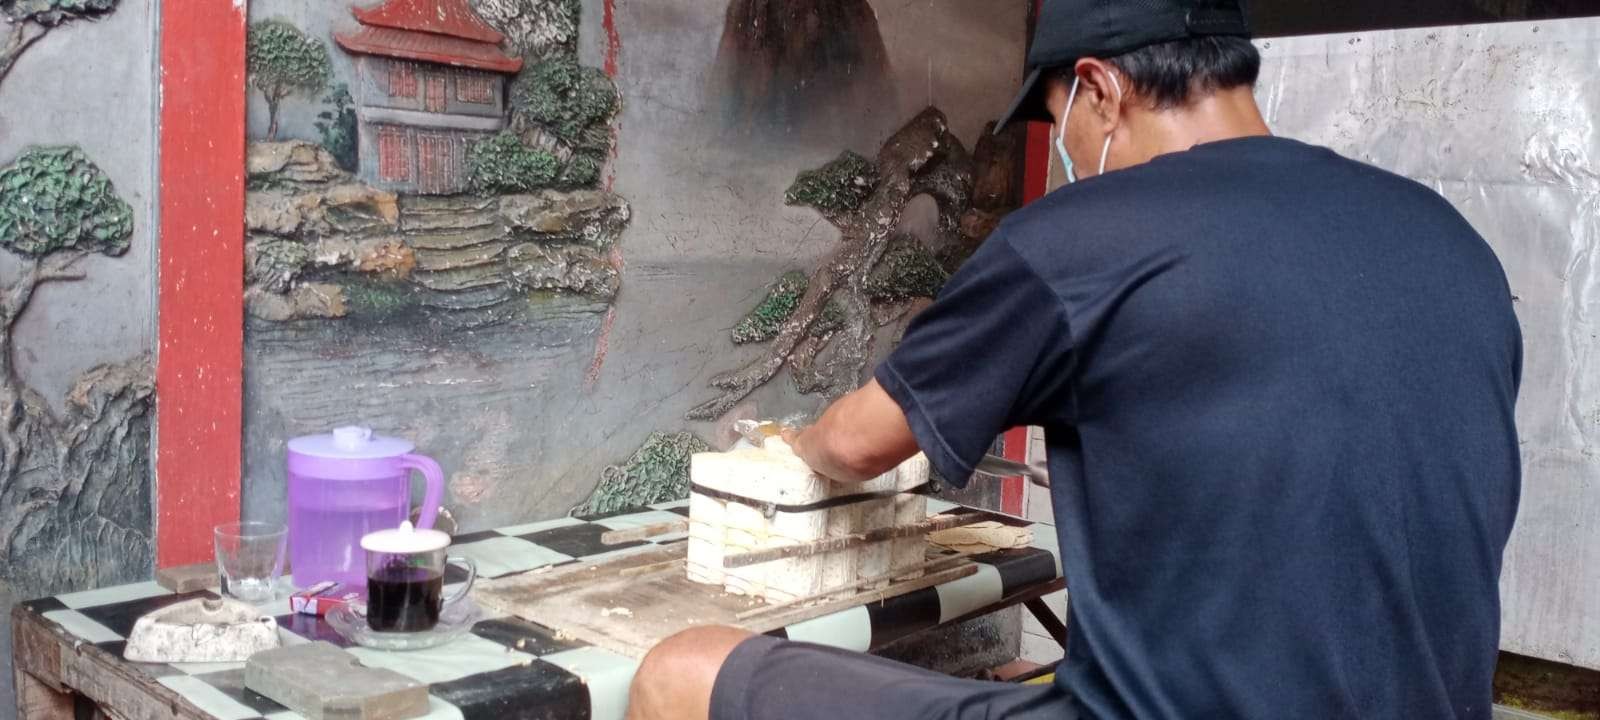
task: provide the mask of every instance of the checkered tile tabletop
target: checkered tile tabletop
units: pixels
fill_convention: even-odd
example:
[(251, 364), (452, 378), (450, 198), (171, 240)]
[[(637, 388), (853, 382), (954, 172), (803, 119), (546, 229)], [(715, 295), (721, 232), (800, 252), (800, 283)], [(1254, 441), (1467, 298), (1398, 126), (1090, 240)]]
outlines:
[[(324, 640), (349, 650), (369, 666), (391, 669), (431, 685), (431, 719), (592, 718), (596, 720), (620, 720), (624, 714), (628, 687), (639, 661), (575, 641), (559, 639), (551, 631), (524, 620), (487, 613), (469, 635), (442, 647), (412, 652), (384, 652), (353, 646), (318, 617), (284, 614), (288, 601), (282, 597), (261, 609), (277, 618), (285, 644)], [(975, 556), (980, 572), (948, 583), (792, 625), (769, 634), (863, 651), (953, 620), (1027, 588), (1051, 582), (1061, 575), (1054, 527), (1036, 525), (1032, 547)], [(502, 577), (553, 564), (587, 562), (649, 546), (685, 541), (682, 533), (619, 546), (599, 542), (605, 531), (650, 525), (687, 516), (687, 500), (585, 519), (567, 518), (457, 536), (450, 554), (472, 557), (484, 577)], [(94, 644), (119, 658), (136, 619), (152, 610), (210, 592), (175, 595), (149, 582), (63, 595), (21, 604), (84, 642)], [(301, 717), (244, 687), (244, 664), (131, 664), (219, 720), (282, 719)], [(983, 512), (929, 499), (929, 514), (951, 511)], [(994, 513), (992, 518), (1017, 527), (1034, 524)], [(460, 582), (464, 577), (450, 576), (446, 582)]]

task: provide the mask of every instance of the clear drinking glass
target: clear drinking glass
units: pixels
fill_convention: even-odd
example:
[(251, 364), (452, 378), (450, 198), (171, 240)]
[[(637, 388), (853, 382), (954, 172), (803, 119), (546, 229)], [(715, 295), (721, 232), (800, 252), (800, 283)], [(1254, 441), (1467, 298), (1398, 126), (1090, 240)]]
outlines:
[(249, 603), (263, 603), (275, 599), (277, 583), (282, 573), (286, 548), (287, 528), (283, 524), (260, 522), (241, 522), (219, 525), (214, 530), (216, 556), (223, 593)]

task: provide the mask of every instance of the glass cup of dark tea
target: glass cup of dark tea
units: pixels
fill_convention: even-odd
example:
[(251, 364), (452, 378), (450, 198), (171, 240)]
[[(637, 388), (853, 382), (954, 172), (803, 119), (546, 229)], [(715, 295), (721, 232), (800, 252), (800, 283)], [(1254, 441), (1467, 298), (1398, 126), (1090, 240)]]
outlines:
[[(361, 544), (366, 553), (368, 595), (365, 612), (368, 626), (376, 632), (399, 633), (427, 632), (435, 627), (445, 606), (458, 602), (467, 596), (476, 577), (476, 565), (468, 558), (448, 557), (446, 553), (451, 541), (450, 535), (438, 530), (415, 529), (410, 522), (404, 522), (399, 528), (374, 532), (363, 536)], [(448, 598), (443, 596), (445, 568), (453, 564), (465, 567), (467, 580)]]

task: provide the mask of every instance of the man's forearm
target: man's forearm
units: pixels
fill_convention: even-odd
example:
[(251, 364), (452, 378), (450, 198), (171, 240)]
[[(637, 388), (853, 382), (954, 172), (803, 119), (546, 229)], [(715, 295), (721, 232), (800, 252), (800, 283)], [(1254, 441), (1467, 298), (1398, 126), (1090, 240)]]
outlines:
[(846, 396), (830, 406), (816, 424), (789, 439), (797, 455), (814, 470), (838, 482), (857, 483), (868, 481), (896, 467), (918, 451), (915, 438), (901, 409), (875, 381)]

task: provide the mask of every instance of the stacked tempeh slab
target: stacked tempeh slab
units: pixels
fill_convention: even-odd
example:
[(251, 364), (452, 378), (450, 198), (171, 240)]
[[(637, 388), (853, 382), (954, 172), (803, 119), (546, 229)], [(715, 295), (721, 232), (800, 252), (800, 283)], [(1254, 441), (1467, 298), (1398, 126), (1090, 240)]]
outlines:
[[(761, 597), (771, 602), (784, 602), (826, 593), (868, 579), (880, 579), (877, 584), (922, 574), (911, 570), (900, 576), (895, 570), (919, 566), (925, 559), (925, 537), (899, 538), (821, 554), (778, 560), (740, 568), (723, 569), (723, 556), (844, 537), (886, 527), (915, 524), (926, 519), (926, 496), (906, 492), (929, 482), (929, 461), (920, 454), (880, 477), (859, 485), (838, 484), (811, 471), (780, 439), (768, 439), (766, 447), (697, 454), (692, 458), (691, 477), (695, 487), (746, 500), (719, 498), (696, 492), (691, 495), (688, 576), (694, 582), (723, 585), (727, 592)], [(768, 518), (757, 505), (807, 506), (833, 498), (902, 490), (895, 495), (805, 512), (777, 512)]]

